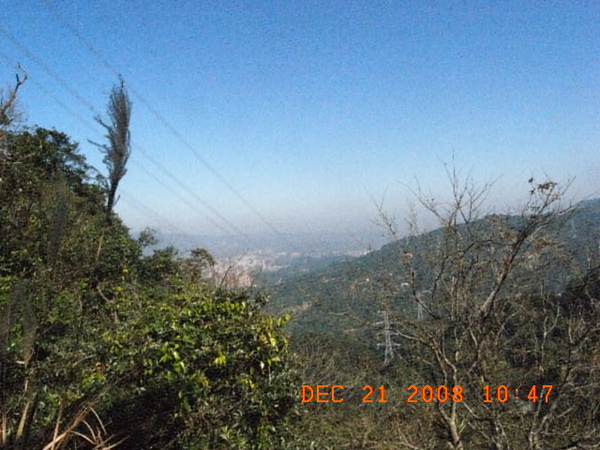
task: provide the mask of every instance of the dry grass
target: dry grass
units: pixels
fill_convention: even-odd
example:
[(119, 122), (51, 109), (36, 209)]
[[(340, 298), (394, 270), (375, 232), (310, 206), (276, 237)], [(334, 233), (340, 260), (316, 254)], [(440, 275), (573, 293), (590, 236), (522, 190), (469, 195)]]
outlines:
[(73, 418), (65, 423), (63, 423), (63, 408), (61, 404), (55, 424), (53, 437), (51, 442), (44, 446), (42, 450), (61, 450), (67, 448), (67, 445), (75, 439), (81, 440), (88, 443), (93, 450), (109, 450), (115, 448), (124, 441), (112, 442), (113, 436), (109, 436), (103, 423), (99, 416), (93, 408), (93, 402), (82, 407)]

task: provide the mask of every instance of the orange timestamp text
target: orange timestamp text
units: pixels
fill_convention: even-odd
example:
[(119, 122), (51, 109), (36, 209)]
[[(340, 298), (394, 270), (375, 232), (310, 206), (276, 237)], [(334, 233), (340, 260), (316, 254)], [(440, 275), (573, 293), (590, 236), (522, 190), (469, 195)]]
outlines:
[[(554, 385), (534, 385), (524, 389), (511, 389), (505, 385), (494, 387), (486, 384), (482, 389), (481, 399), (485, 404), (497, 401), (503, 403), (511, 399), (517, 400), (521, 399), (533, 402), (543, 401), (548, 402)], [(454, 402), (459, 403), (465, 401), (465, 389), (459, 385), (450, 386), (440, 385), (435, 387), (430, 385), (419, 386), (411, 385), (406, 388), (407, 394), (406, 403)], [(321, 403), (344, 403), (343, 393), (344, 385), (302, 385), (301, 392), (301, 402), (306, 403), (314, 402)], [(366, 384), (362, 389), (364, 393), (361, 403), (386, 403), (386, 387), (382, 385), (376, 388)]]

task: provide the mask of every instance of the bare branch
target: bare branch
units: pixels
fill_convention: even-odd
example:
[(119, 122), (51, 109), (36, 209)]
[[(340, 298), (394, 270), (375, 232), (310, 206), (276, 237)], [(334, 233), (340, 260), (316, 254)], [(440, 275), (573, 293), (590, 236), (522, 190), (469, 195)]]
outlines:
[(15, 115), (15, 107), (18, 90), (24, 84), (28, 78), (28, 73), (18, 64), (16, 68), (20, 73), (15, 74), (16, 80), (15, 86), (9, 91), (7, 99), (0, 103), (0, 126), (5, 127), (9, 126), (14, 121)]

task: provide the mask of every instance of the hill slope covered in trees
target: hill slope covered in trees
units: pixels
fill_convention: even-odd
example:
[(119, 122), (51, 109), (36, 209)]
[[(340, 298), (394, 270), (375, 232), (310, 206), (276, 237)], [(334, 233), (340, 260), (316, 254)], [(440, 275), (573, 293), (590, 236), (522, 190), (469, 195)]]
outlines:
[[(367, 255), (292, 278), (272, 287), (271, 311), (290, 313), (291, 345), (305, 360), (304, 381), (309, 384), (343, 385), (349, 401), (338, 407), (307, 406), (321, 427), (336, 437), (324, 440), (332, 444), (354, 443), (355, 448), (454, 448), (593, 449), (600, 443), (600, 274), (598, 248), (600, 233), (600, 200), (582, 202), (573, 208), (561, 207), (562, 192), (556, 182), (532, 183), (528, 201), (519, 215), (477, 215), (478, 190), (463, 190), (453, 181), (454, 200), (440, 207), (435, 203), (422, 203), (440, 220), (440, 228), (424, 234), (403, 238)], [(364, 396), (372, 388), (382, 395), (375, 399)]]
[[(20, 128), (11, 125), (11, 105), (2, 105), (0, 148), (0, 445), (1, 449), (218, 448), (305, 448), (291, 431), (290, 419), (295, 418), (297, 377), (282, 327), (286, 319), (263, 314), (264, 296), (258, 292), (227, 289), (209, 282), (201, 272), (211, 255), (199, 249), (189, 261), (178, 260), (170, 250), (158, 250), (144, 257), (143, 248), (153, 240), (147, 232), (135, 240), (113, 210), (118, 182), (126, 172), (128, 129), (120, 129), (121, 141), (109, 123), (106, 161), (110, 182), (87, 164), (76, 143), (63, 133), (38, 127)], [(110, 156), (113, 146), (120, 147), (120, 153)]]
[[(418, 314), (414, 304), (405, 302), (407, 295), (406, 286), (411, 280), (404, 259), (404, 254), (411, 253), (415, 261), (413, 265), (421, 277), (427, 278), (427, 272), (431, 270), (431, 264), (419, 255), (429, 253), (433, 243), (439, 242), (443, 235), (443, 229), (439, 228), (416, 236), (409, 236), (390, 243), (361, 257), (345, 257), (324, 267), (317, 267), (307, 273), (293, 273), (288, 270), (272, 273), (264, 285), (271, 294), (269, 310), (291, 314), (292, 319), (288, 327), (296, 333), (321, 332), (334, 334), (358, 327), (364, 322), (376, 322), (381, 320), (380, 310), (384, 301), (391, 301), (408, 316)], [(560, 262), (545, 268), (544, 285), (533, 288), (559, 293), (574, 279), (581, 277), (600, 260), (600, 198), (582, 201), (543, 228), (543, 234), (553, 241), (554, 257), (560, 252)], [(523, 217), (515, 215), (490, 215), (477, 220), (474, 225), (489, 232), (493, 236), (495, 223), (502, 221), (516, 229), (525, 225)], [(531, 264), (541, 265), (550, 260), (550, 255), (539, 255), (529, 249)], [(432, 280), (422, 281), (425, 289)]]

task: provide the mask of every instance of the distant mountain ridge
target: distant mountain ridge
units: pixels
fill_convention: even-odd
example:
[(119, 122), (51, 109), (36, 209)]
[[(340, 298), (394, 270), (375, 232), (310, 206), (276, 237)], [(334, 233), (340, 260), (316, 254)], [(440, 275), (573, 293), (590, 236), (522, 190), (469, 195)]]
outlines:
[[(278, 313), (291, 313), (290, 329), (294, 332), (322, 332), (335, 333), (353, 328), (362, 324), (372, 323), (381, 320), (378, 305), (390, 291), (397, 291), (402, 283), (408, 281), (401, 268), (399, 251), (408, 249), (416, 254), (430, 241), (440, 235), (441, 229), (436, 229), (418, 236), (408, 237), (384, 246), (363, 256), (343, 259), (304, 273), (285, 271), (273, 274), (265, 288), (271, 293), (270, 311)], [(551, 226), (565, 261), (564, 265), (551, 274), (547, 289), (559, 292), (572, 279), (582, 275), (600, 260), (600, 199), (591, 199), (579, 203), (569, 212), (555, 221)], [(516, 229), (525, 220), (519, 216), (502, 216)], [(491, 227), (496, 214), (478, 219), (477, 224), (483, 227)]]

